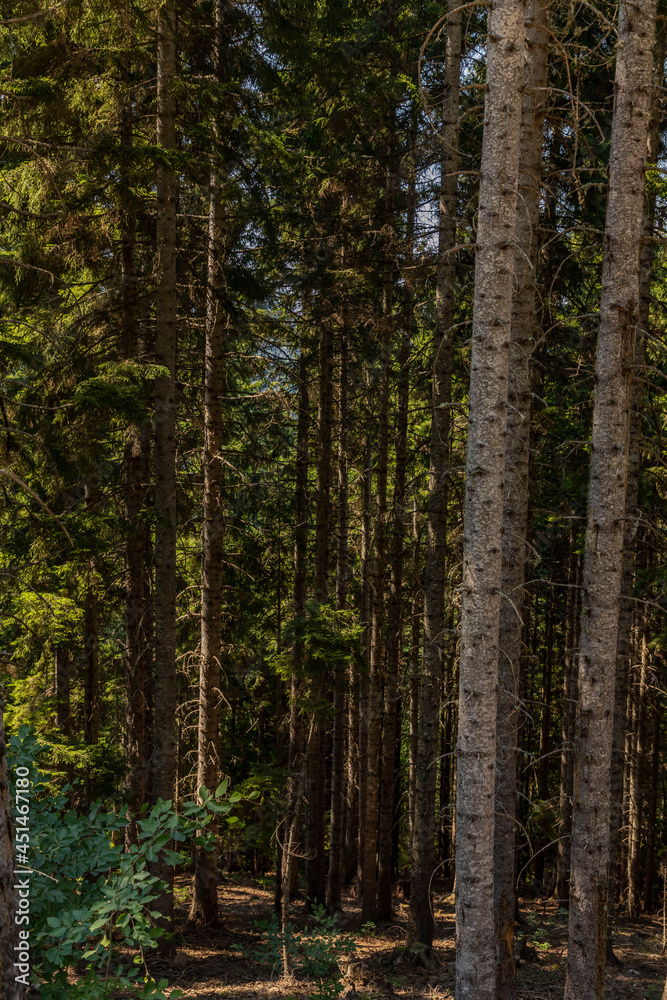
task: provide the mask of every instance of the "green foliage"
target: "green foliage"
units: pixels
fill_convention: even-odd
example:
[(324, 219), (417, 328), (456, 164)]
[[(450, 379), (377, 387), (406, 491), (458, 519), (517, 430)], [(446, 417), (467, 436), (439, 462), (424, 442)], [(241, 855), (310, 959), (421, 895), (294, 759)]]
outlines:
[(316, 977), (330, 975), (334, 970), (339, 958), (353, 955), (356, 947), (354, 939), (351, 935), (343, 935), (338, 926), (338, 914), (328, 914), (324, 906), (320, 903), (312, 910), (313, 928), (302, 936), (301, 947), (304, 958), (304, 968), (309, 975)]
[[(311, 977), (320, 980), (320, 996), (337, 996), (340, 991), (338, 979), (333, 982), (329, 979), (335, 972), (339, 958), (353, 956), (356, 948), (355, 939), (350, 935), (343, 935), (338, 926), (338, 915), (329, 915), (323, 905), (317, 905), (312, 912), (312, 926), (301, 932), (297, 931), (293, 923), (287, 921), (283, 929), (275, 913), (266, 921), (256, 922), (255, 926), (262, 931), (265, 939), (252, 953), (255, 960), (271, 969), (273, 974), (282, 967), (284, 951), (287, 955), (290, 967), (298, 965)], [(336, 992), (330, 991), (336, 987)]]
[(295, 650), (297, 650), (300, 671), (308, 683), (304, 707), (313, 710), (326, 708), (328, 701), (322, 699), (321, 682), (323, 678), (329, 678), (336, 664), (347, 664), (356, 659), (362, 669), (365, 664), (359, 642), (364, 630), (353, 611), (337, 610), (312, 600), (306, 603), (304, 615), (291, 619), (285, 628), (283, 640), (284, 648), (282, 652), (274, 654), (270, 662), (283, 679), (288, 679), (295, 668)]
[[(160, 800), (150, 811), (145, 806), (138, 821), (138, 843), (125, 852), (123, 834), (129, 818), (94, 802), (85, 814), (77, 814), (67, 803), (68, 786), (55, 793), (47, 775), (41, 773), (34, 764), (44, 749), (31, 728), (23, 727), (9, 739), (8, 758), (11, 775), (24, 766), (30, 773), (30, 931), (33, 971), (41, 982), (40, 995), (46, 1000), (100, 1000), (121, 989), (134, 996), (166, 1000), (167, 980), (153, 981), (145, 964), (145, 954), (155, 947), (164, 930), (151, 924), (159, 914), (150, 908), (165, 886), (147, 867), (160, 856), (171, 866), (181, 865), (184, 855), (168, 846), (172, 841), (183, 846), (196, 835), (200, 845), (212, 850), (214, 837), (205, 830), (213, 815), (227, 816), (241, 796), (236, 792), (228, 796), (226, 780), (213, 794), (200, 789), (201, 804), (191, 800), (184, 805), (182, 814), (176, 813), (172, 803)], [(133, 962), (128, 966), (123, 950), (134, 952)], [(68, 973), (75, 973), (75, 984), (70, 983)]]

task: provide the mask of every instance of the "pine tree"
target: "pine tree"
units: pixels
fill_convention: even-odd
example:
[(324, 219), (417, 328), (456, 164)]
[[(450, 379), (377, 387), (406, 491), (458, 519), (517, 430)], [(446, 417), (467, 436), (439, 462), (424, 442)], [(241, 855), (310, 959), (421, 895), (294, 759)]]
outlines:
[(613, 121), (597, 353), (586, 543), (575, 757), (570, 906), (566, 1000), (603, 999), (604, 988), (609, 840), (609, 776), (611, 760), (618, 617), (623, 550), (628, 444), (628, 369), (632, 359), (639, 295), (639, 266), (656, 16), (654, 0), (629, 5), (620, 4), (615, 84), (616, 94)]
[(519, 161), (521, 78), (524, 50), (524, 3), (511, 0), (496, 4), (489, 13), (483, 147), (479, 200), (466, 471), (465, 523), (462, 601), (456, 814), (457, 932), (456, 992), (458, 1000), (491, 1000), (495, 994), (495, 959), (493, 861), (498, 653), (501, 576), (503, 492), (508, 394), (508, 377)]

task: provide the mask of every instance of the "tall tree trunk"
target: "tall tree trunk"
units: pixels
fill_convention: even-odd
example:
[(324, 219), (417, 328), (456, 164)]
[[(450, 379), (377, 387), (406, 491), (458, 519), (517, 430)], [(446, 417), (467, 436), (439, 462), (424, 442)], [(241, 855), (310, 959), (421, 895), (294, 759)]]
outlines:
[[(320, 604), (326, 604), (329, 596), (328, 576), (330, 541), (329, 535), (332, 451), (332, 430), (333, 410), (332, 403), (334, 344), (332, 322), (327, 318), (321, 322), (319, 350), (318, 456), (317, 463), (316, 512), (314, 566), (314, 598)], [(306, 811), (305, 838), (307, 904), (309, 908), (316, 904), (325, 902), (326, 886), (324, 816), (326, 807), (325, 782), (324, 728), (319, 711), (315, 709), (308, 730), (305, 776)], [(324, 680), (313, 691), (315, 702), (325, 697)]]
[[(546, 596), (545, 617), (545, 646), (542, 676), (539, 763), (537, 778), (537, 790), (539, 801), (546, 802), (549, 798), (549, 776), (552, 680), (553, 638), (553, 590), (549, 589)], [(545, 866), (545, 854), (549, 841), (541, 832), (536, 843), (537, 850), (534, 862), (534, 888), (541, 895), (545, 894), (544, 878)]]
[(360, 769), (359, 764), (359, 685), (360, 681), (358, 665), (354, 661), (349, 668), (348, 702), (347, 773), (345, 815), (345, 862), (343, 872), (343, 879), (346, 884), (354, 880), (358, 872), (359, 800)]
[(18, 900), (15, 887), (17, 878), (15, 871), (17, 864), (15, 855), (14, 832), (10, 802), (10, 794), (3, 715), (5, 707), (5, 701), (0, 696), (0, 1000), (20, 1000), (25, 991), (22, 984), (16, 981), (16, 976), (22, 974), (22, 970), (18, 971), (14, 964), (17, 960), (15, 945), (18, 939), (18, 927), (15, 922), (15, 916), (18, 911)]
[(639, 641), (640, 661), (635, 670), (633, 721), (631, 733), (631, 750), (629, 762), (629, 786), (628, 790), (629, 808), (627, 873), (628, 885), (628, 913), (633, 920), (640, 916), (642, 899), (640, 882), (641, 870), (641, 851), (643, 818), (645, 737), (646, 717), (647, 678), (649, 669), (646, 627), (645, 624)]
[[(338, 660), (334, 667), (331, 803), (329, 865), (327, 892), (327, 905), (330, 912), (341, 910), (342, 855), (346, 801), (345, 794), (345, 716), (346, 702), (345, 681), (346, 671)], [(338, 463), (338, 504), (336, 582), (336, 610), (344, 610), (347, 604), (348, 542), (348, 477), (347, 454), (348, 432), (348, 332), (343, 328), (340, 337), (340, 353)]]
[(417, 762), (415, 774), (412, 840), (412, 864), (407, 939), (408, 946), (421, 945), (431, 949), (434, 927), (430, 897), (430, 884), (435, 865), (435, 824), (438, 736), (442, 671), (449, 459), (449, 445), (453, 346), (452, 333), (455, 304), (456, 274), (452, 250), (456, 243), (457, 217), (457, 173), (459, 161), (459, 99), (461, 44), (461, 12), (457, 0), (449, 0), (446, 27), (445, 73), (441, 135), (438, 258), (436, 278), (436, 308), (433, 353), (426, 552), (424, 575), (423, 661), (419, 685), (419, 711)]
[[(649, 327), (651, 276), (655, 248), (654, 239), (656, 200), (655, 190), (646, 195), (643, 223), (643, 238), (640, 260), (638, 323), (634, 343), (633, 374), (630, 392), (630, 434), (628, 456), (625, 533), (623, 545), (623, 562), (618, 629), (615, 702), (612, 744), (608, 913), (608, 954), (612, 954), (611, 935), (616, 914), (616, 885), (619, 848), (619, 833), (623, 808), (623, 777), (625, 762), (625, 722), (630, 650), (630, 635), (633, 610), (632, 598), (637, 527), (639, 516), (637, 508), (641, 460), (641, 439), (644, 404), (644, 382), (642, 375), (645, 362), (646, 333)], [(662, 21), (659, 27), (655, 58), (651, 122), (649, 134), (648, 164), (655, 164), (658, 158), (660, 128), (663, 118), (660, 97), (664, 76), (664, 66), (667, 41)]]
[(466, 473), (457, 771), (456, 829), (457, 929), (456, 995), (459, 1000), (490, 1000), (496, 996), (496, 957), (494, 915), (494, 813), (499, 632), (502, 579), (503, 501), (510, 351), (520, 137), (522, 75), (524, 56), (524, 3), (520, 0), (501, 0), (490, 9), (487, 51), (486, 91), (477, 238)]
[[(359, 802), (360, 771), (359, 754), (360, 703), (360, 673), (358, 661), (354, 660), (350, 663), (348, 675), (347, 766), (345, 817), (345, 858), (343, 877), (346, 883), (352, 882), (358, 871)], [(347, 442), (347, 415), (346, 417), (345, 448), (345, 491), (344, 508), (346, 520), (345, 529), (347, 534), (349, 517), (348, 501)], [(346, 564), (345, 595), (347, 600), (347, 566)], [(344, 353), (346, 358), (349, 348), (346, 340)], [(347, 536), (346, 538), (345, 552), (347, 560)], [(339, 538), (341, 529), (339, 511)], [(338, 495), (342, 508), (343, 502)], [(346, 412), (348, 406), (346, 397)]]
[(387, 309), (382, 345), (380, 380), (378, 391), (378, 425), (372, 575), (370, 668), (366, 709), (366, 760), (363, 871), (362, 882), (362, 923), (376, 920), (377, 860), (381, 742), (381, 685), (384, 650), (384, 637), (385, 577), (387, 562), (386, 537), (387, 482), (388, 460), (388, 423), (391, 339)]
[(529, 476), (531, 401), (531, 361), (536, 308), (537, 233), (541, 192), (544, 92), (547, 80), (547, 16), (545, 0), (530, 0), (526, 6), (527, 57), (521, 115), (519, 181), (520, 202), (517, 211), (514, 263), (515, 289), (512, 304), (507, 423), (502, 542), (502, 597), (499, 614), (497, 739), (494, 856), (494, 887), (497, 946), (497, 1000), (511, 1000), (515, 991), (514, 939), (516, 858), (517, 758), (521, 659), (522, 655), (524, 587), (529, 525)]
[[(303, 692), (302, 674), (304, 653), (302, 641), (294, 643), (293, 655), (294, 665), (290, 688), (287, 802), (283, 831), (282, 874), (282, 925), (284, 931), (288, 919), (289, 905), (296, 882), (298, 867), (297, 854), (303, 797), (304, 737), (300, 703)], [(308, 522), (308, 474), (310, 417), (308, 371), (308, 357), (303, 344), (299, 360), (298, 383), (297, 443), (295, 479), (295, 508), (293, 601), (292, 614), (295, 619), (304, 616), (307, 588), (308, 548), (309, 527)]]
[(419, 578), (420, 567), (419, 556), (419, 524), (417, 503), (414, 499), (412, 522), (413, 540), (412, 555), (413, 591), (411, 611), (411, 632), (409, 686), (409, 743), (408, 788), (409, 842), (409, 856), (414, 857), (413, 835), (415, 820), (416, 790), (416, 779), (418, 763), (419, 737), (419, 702), (420, 680), (419, 670), (421, 646), (421, 619), (423, 615), (424, 601)]
[[(173, 167), (167, 164), (158, 166), (156, 243), (157, 253), (157, 284), (155, 322), (155, 362), (165, 369), (165, 374), (155, 379), (155, 502), (157, 520), (155, 535), (155, 663), (154, 742), (150, 765), (151, 801), (171, 800), (173, 796), (175, 764), (175, 654), (176, 574), (176, 360), (177, 338), (176, 227), (178, 191), (177, 177)], [(158, 10), (157, 101), (157, 143), (167, 154), (176, 148), (175, 128), (176, 18), (173, 0), (167, 0)], [(163, 927), (170, 923), (173, 910), (173, 870), (159, 861), (155, 871), (168, 885), (167, 892), (154, 903), (162, 916)], [(161, 951), (173, 951), (174, 943), (161, 938)]]
[[(622, 730), (624, 734), (624, 752), (622, 777), (621, 822), (617, 844), (617, 857), (615, 867), (615, 883), (614, 890), (615, 908), (608, 913), (607, 944), (607, 955), (613, 962), (612, 938), (610, 925), (619, 911), (621, 900), (627, 900), (627, 873), (629, 817), (629, 806), (630, 762), (632, 751), (633, 729), (634, 692), (630, 676), (630, 666), (637, 655), (636, 630), (636, 613), (632, 611), (628, 644), (628, 671), (624, 681), (625, 699), (625, 707), (622, 724)], [(610, 891), (608, 891), (608, 901), (610, 896)]]
[(566, 1000), (603, 1000), (604, 986), (609, 850), (609, 777), (611, 765), (618, 617), (623, 561), (628, 438), (628, 368), (632, 361), (639, 295), (639, 269), (656, 16), (655, 0), (638, 0), (632, 5), (620, 4), (608, 195), (602, 276), (588, 504), (581, 647), (579, 663), (579, 695), (575, 747), (575, 794), (573, 806), (572, 869)]
[[(371, 584), (370, 649), (370, 663), (367, 704), (365, 804), (361, 923), (375, 920), (377, 915), (377, 864), (382, 714), (381, 688), (384, 662), (385, 582), (387, 567), (387, 532), (386, 528), (389, 443), (389, 419), (393, 320), (391, 315), (394, 278), (393, 244), (396, 176), (393, 153), (389, 148), (387, 158), (384, 209), (386, 231), (390, 234), (385, 249), (382, 299), (380, 365), (379, 376), (375, 504), (373, 514), (373, 550)], [(393, 111), (390, 132), (395, 128)]]
[(651, 762), (650, 781), (648, 793), (646, 830), (646, 861), (643, 896), (643, 906), (645, 911), (651, 913), (653, 905), (656, 853), (656, 831), (658, 792), (661, 759), (660, 758), (660, 696), (658, 691), (654, 691), (651, 706), (652, 722), (650, 752), (649, 757)]
[[(84, 608), (84, 740), (87, 745), (93, 745), (98, 743), (101, 722), (99, 652), (99, 600), (97, 587), (95, 558), (88, 561), (87, 572), (88, 577)], [(87, 479), (85, 485), (85, 505), (88, 512), (92, 511), (99, 501), (99, 488), (96, 474), (92, 473)], [(85, 776), (85, 802), (90, 802), (94, 796), (89, 766)], [(67, 685), (69, 702), (69, 670), (68, 668)], [(66, 732), (72, 727), (68, 721)]]
[(579, 560), (575, 550), (576, 540), (575, 531), (570, 532), (570, 549), (568, 565), (566, 614), (565, 647), (563, 670), (562, 744), (560, 762), (559, 807), (560, 823), (557, 862), (556, 898), (561, 906), (569, 902), (570, 850), (572, 808), (573, 746), (576, 700), (576, 682), (574, 649), (576, 641), (577, 628), (576, 624), (578, 572)]
[[(371, 522), (372, 490), (372, 437), (369, 412), (365, 438), (363, 485), (361, 579), (360, 596), (360, 617), (364, 627), (362, 644), (367, 663), (370, 659), (371, 573), (372, 553)], [(357, 859), (357, 892), (360, 899), (362, 893), (365, 850), (365, 828), (367, 773), (368, 703), (369, 681), (367, 669), (360, 672), (359, 697), (359, 733), (358, 737), (359, 771), (358, 803), (359, 809)], [(372, 411), (372, 393), (369, 393), (369, 411)]]
[[(126, 724), (125, 733), (125, 755), (127, 766), (125, 793), (129, 803), (130, 822), (126, 828), (125, 841), (126, 851), (137, 841), (135, 812), (147, 799), (146, 776), (149, 716), (148, 695), (151, 661), (150, 634), (149, 560), (150, 542), (148, 526), (141, 516), (146, 504), (146, 489), (149, 465), (149, 432), (146, 420), (144, 424), (131, 422), (126, 430), (124, 456), (125, 586), (125, 643), (124, 660)], [(135, 206), (126, 198), (122, 207), (121, 270), (122, 354), (126, 360), (136, 363), (140, 355), (140, 319), (136, 248), (136, 229)], [(132, 124), (128, 113), (121, 128), (121, 143), (128, 148), (132, 143)]]
[[(453, 742), (454, 704), (457, 687), (456, 668), (456, 649), (451, 647), (447, 652), (444, 672), (442, 693), (443, 709), (440, 725), (439, 808), (438, 838), (439, 844), (439, 861), (449, 863), (441, 869), (444, 876), (447, 872), (452, 860), (452, 766), (453, 756), (450, 751)], [(449, 627), (451, 633), (453, 625), (451, 613)]]
[[(220, 783), (220, 704), (224, 538), (225, 525), (223, 502), (224, 475), (223, 456), (223, 418), (225, 314), (221, 297), (224, 285), (223, 258), (224, 223), (220, 172), (214, 165), (210, 177), (208, 269), (204, 388), (203, 508), (201, 574), (201, 649), (200, 654), (197, 776), (197, 789), (204, 787), (213, 794)], [(216, 845), (213, 850), (196, 849), (192, 899), (189, 920), (211, 926), (218, 926), (217, 869), (219, 851)], [(219, 82), (222, 76), (222, 0), (215, 0), (214, 72)], [(219, 825), (214, 816), (207, 829), (215, 835)]]
[[(384, 699), (378, 853), (377, 919), (390, 921), (392, 914), (391, 887), (396, 769), (395, 762), (399, 719), (397, 711), (400, 655), (402, 644), (402, 599), (405, 522), (405, 491), (407, 447), (410, 343), (411, 338), (412, 298), (410, 291), (406, 289), (406, 319), (399, 355), (398, 406), (396, 430), (393, 507), (390, 564), (390, 593), (388, 617), (388, 641)], [(414, 229), (414, 207), (412, 212)]]

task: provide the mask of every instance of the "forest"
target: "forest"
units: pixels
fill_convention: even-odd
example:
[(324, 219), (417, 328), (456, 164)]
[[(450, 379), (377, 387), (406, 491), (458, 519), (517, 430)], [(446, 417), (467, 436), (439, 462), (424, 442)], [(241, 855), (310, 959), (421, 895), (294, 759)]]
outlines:
[(667, 1000), (667, 468), (666, 82), (667, 3), (645, 0), (0, 0), (0, 1000), (383, 997), (471, 1000)]

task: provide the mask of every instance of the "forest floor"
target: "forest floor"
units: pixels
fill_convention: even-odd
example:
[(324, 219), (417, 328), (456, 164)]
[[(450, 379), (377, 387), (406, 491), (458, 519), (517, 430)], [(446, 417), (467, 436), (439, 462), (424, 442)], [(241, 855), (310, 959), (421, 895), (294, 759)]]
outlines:
[[(297, 972), (289, 983), (256, 960), (256, 951), (268, 937), (255, 923), (269, 920), (272, 912), (272, 891), (269, 878), (256, 880), (239, 874), (222, 877), (219, 892), (221, 929), (205, 931), (188, 928), (186, 901), (189, 894), (189, 880), (185, 875), (176, 880), (177, 918), (177, 956), (169, 963), (155, 959), (150, 970), (184, 992), (183, 1000), (270, 1000), (281, 997), (287, 1000), (309, 1000), (329, 995), (314, 981)], [(342, 932), (355, 938), (357, 959), (348, 969), (353, 979), (344, 979), (343, 995), (355, 996), (362, 1000), (393, 996), (418, 1000), (451, 1000), (454, 996), (454, 896), (435, 893), (436, 938), (435, 948), (441, 966), (432, 971), (407, 968), (390, 960), (405, 937), (407, 902), (396, 898), (394, 922), (377, 928), (368, 925), (360, 932), (360, 906), (349, 896), (343, 897), (344, 913), (339, 923)], [(521, 900), (521, 908), (525, 923), (518, 933), (523, 949), (518, 968), (518, 1000), (554, 1000), (563, 996), (567, 938), (567, 914), (552, 901)], [(662, 920), (648, 915), (636, 921), (622, 921), (614, 934), (614, 949), (621, 965), (607, 965), (606, 1000), (660, 1000), (667, 969), (667, 957), (662, 952)], [(306, 921), (302, 903), (296, 903), (294, 921), (296, 928), (304, 928)]]

